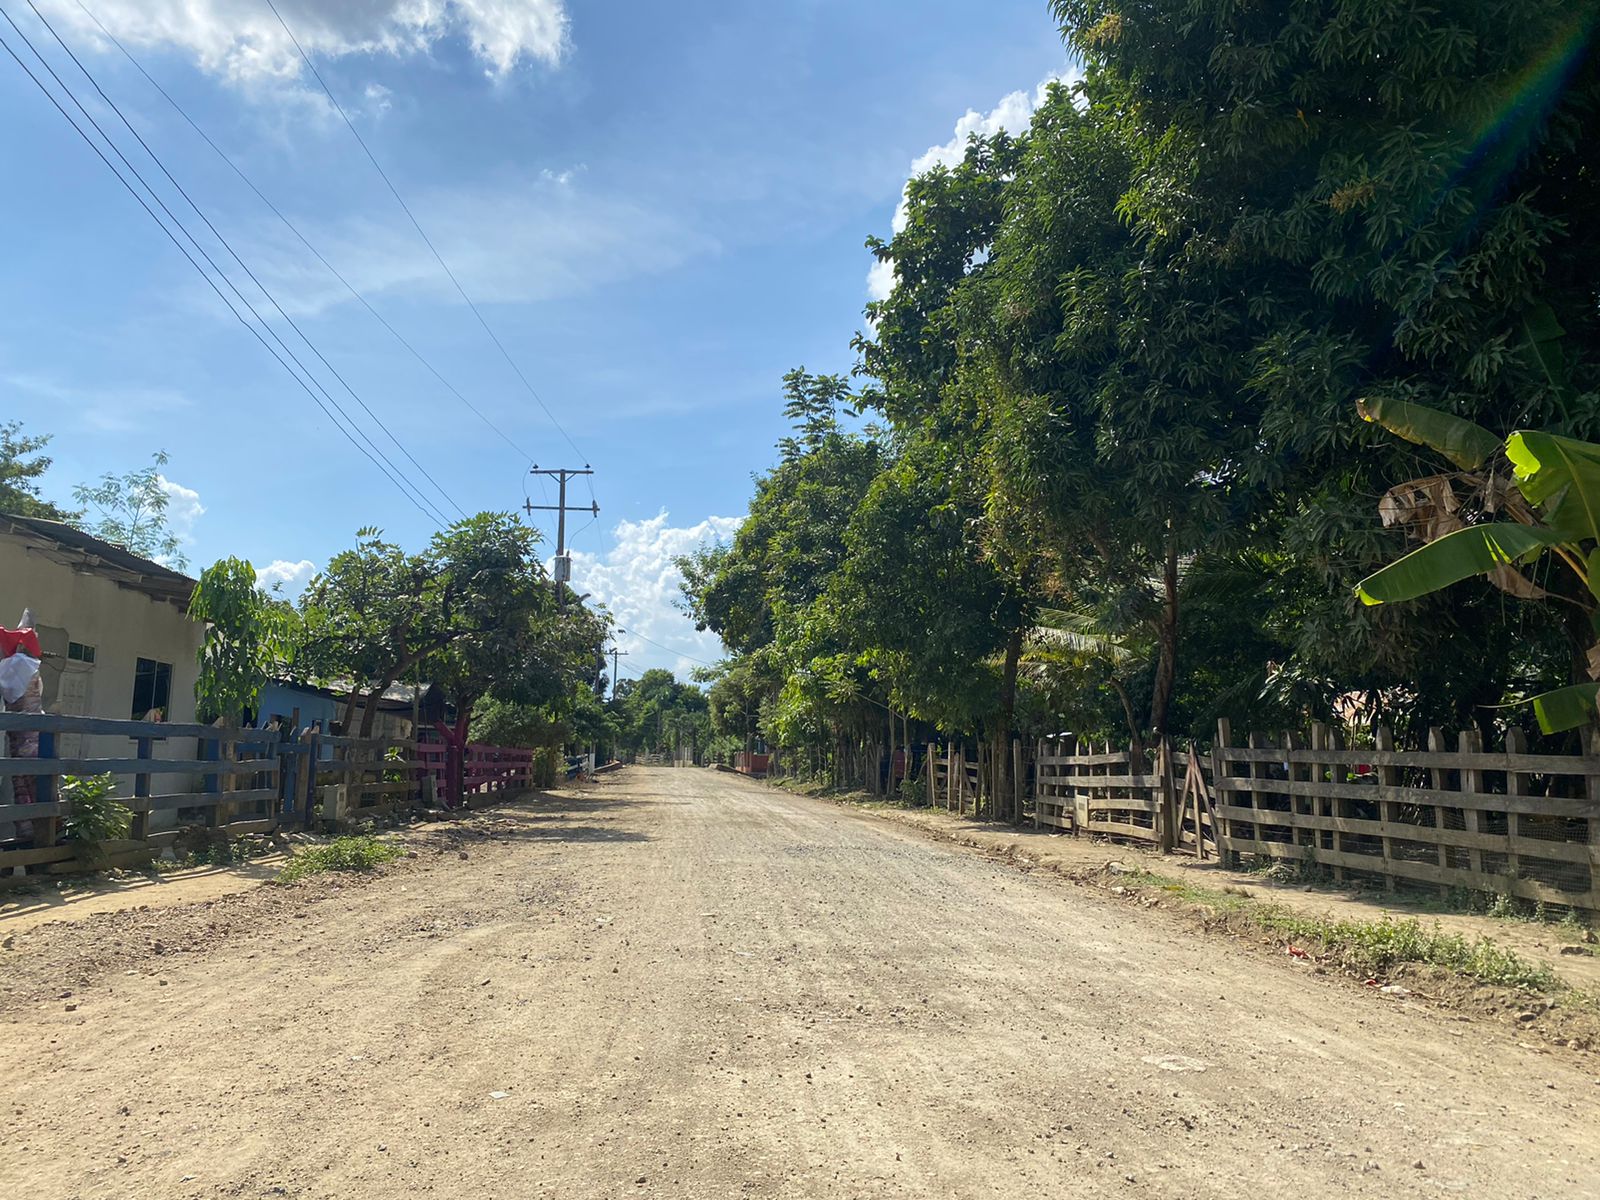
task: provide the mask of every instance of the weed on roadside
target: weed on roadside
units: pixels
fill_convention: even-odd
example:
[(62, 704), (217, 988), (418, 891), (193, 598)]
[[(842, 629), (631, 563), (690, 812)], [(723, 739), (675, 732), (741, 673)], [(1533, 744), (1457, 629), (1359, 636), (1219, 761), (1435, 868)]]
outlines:
[(1416, 919), (1337, 920), (1299, 914), (1277, 905), (1260, 903), (1241, 890), (1219, 891), (1143, 870), (1133, 870), (1119, 876), (1132, 885), (1158, 889), (1174, 899), (1240, 919), (1263, 932), (1317, 949), (1343, 966), (1366, 975), (1381, 975), (1404, 963), (1430, 964), (1488, 984), (1542, 992), (1559, 991), (1563, 986), (1558, 976), (1546, 966), (1533, 963), (1487, 938), (1473, 939), (1424, 926)]
[(1257, 915), (1262, 927), (1302, 941), (1319, 943), (1325, 951), (1349, 967), (1375, 974), (1384, 973), (1403, 963), (1420, 963), (1440, 967), (1493, 985), (1545, 992), (1561, 988), (1560, 979), (1546, 966), (1532, 963), (1488, 938), (1474, 939), (1425, 927), (1417, 919), (1336, 920), (1298, 915), (1268, 908)]
[(292, 883), (315, 874), (331, 871), (365, 871), (395, 860), (402, 854), (397, 846), (369, 836), (347, 836), (319, 845), (305, 847), (294, 854), (289, 863), (273, 881), (280, 884)]

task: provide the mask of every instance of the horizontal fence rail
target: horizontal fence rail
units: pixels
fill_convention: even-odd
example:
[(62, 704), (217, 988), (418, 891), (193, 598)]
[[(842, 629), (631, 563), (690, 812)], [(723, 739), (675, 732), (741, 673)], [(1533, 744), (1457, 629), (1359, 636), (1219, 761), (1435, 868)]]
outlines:
[[(302, 733), (0, 711), (0, 876), (14, 877), (17, 870), (58, 874), (146, 863), (191, 834), (201, 844), (285, 829), (339, 829), (402, 816), (436, 804), (449, 766), (449, 749), (441, 741), (333, 736), (307, 730)], [(63, 780), (108, 774), (115, 778), (114, 799), (133, 814), (127, 837), (93, 845), (71, 838), (72, 802), (63, 795)], [(471, 743), (460, 754), (464, 797), (482, 801), (535, 787), (535, 752)], [(27, 742), (28, 751), (12, 756), (13, 740)], [(64, 740), (74, 748), (70, 757), (57, 754)]]
[[(1225, 720), (1210, 752), (1161, 744), (1149, 751), (1088, 744), (1068, 736), (1044, 739), (1031, 746), (1031, 761), (1015, 746), (1014, 778), (1035, 828), (1150, 845), (1242, 867), (1268, 867), (1280, 862), (1326, 875), (1332, 882), (1453, 895), (1491, 894), (1600, 912), (1600, 746), (1575, 755), (1529, 753), (1522, 733), (1512, 729), (1502, 750), (1486, 749), (1476, 731), (1452, 737), (1433, 729), (1426, 750), (1397, 749), (1388, 729), (1375, 729), (1370, 746), (1346, 746), (1332, 728), (1316, 724), (1308, 734), (1249, 734), (1239, 746)], [(1004, 804), (979, 805), (981, 797), (999, 786), (999, 776), (955, 747), (928, 746), (925, 758), (928, 803), (958, 812), (1004, 812)]]
[[(125, 866), (152, 859), (188, 828), (201, 827), (222, 838), (276, 828), (280, 775), (279, 736), (276, 732), (21, 713), (0, 713), (0, 766), (0, 872), (18, 867), (43, 868), (52, 873), (96, 867)], [(59, 787), (64, 776), (118, 776), (116, 799), (133, 813), (129, 836), (99, 846), (96, 858), (85, 858), (86, 846), (67, 837), (72, 808)], [(68, 759), (56, 756), (57, 738), (69, 735), (103, 748), (99, 754), (76, 753)], [(10, 757), (12, 734), (37, 734), (36, 755)]]
[(1213, 753), (1213, 782), (1225, 859), (1232, 863), (1288, 861), (1328, 868), (1336, 882), (1371, 881), (1386, 887), (1432, 887), (1443, 893), (1484, 892), (1600, 911), (1600, 755), (1535, 755), (1529, 753), (1519, 730), (1509, 731), (1504, 752), (1487, 752), (1477, 732), (1459, 734), (1452, 749), (1443, 730), (1431, 730), (1427, 751), (1396, 750), (1389, 730), (1379, 728), (1371, 748), (1345, 747), (1334, 730), (1316, 725), (1309, 736), (1252, 734), (1238, 747), (1223, 721)]

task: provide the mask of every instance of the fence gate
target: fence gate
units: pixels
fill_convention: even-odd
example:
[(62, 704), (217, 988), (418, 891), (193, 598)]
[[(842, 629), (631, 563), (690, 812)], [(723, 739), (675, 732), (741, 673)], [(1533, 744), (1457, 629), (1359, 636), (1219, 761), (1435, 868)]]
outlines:
[(1218, 823), (1215, 816), (1213, 799), (1205, 772), (1205, 761), (1192, 743), (1184, 762), (1181, 785), (1174, 788), (1177, 795), (1175, 848), (1181, 851), (1192, 848), (1199, 860), (1220, 858), (1217, 846)]

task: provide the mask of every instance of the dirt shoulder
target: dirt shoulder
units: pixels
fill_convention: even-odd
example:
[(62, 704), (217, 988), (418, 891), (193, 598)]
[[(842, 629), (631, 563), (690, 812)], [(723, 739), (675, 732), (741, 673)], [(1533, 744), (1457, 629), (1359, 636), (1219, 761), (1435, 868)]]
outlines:
[(1019, 865), (1044, 867), (1081, 881), (1105, 882), (1107, 863), (1118, 862), (1182, 882), (1198, 890), (1240, 894), (1305, 915), (1333, 921), (1366, 920), (1416, 920), (1471, 939), (1488, 938), (1549, 969), (1575, 989), (1600, 990), (1600, 952), (1584, 939), (1584, 930), (1545, 922), (1453, 912), (1372, 892), (1344, 891), (1269, 878), (1257, 873), (1227, 869), (1212, 861), (1201, 862), (1191, 855), (1166, 854), (1139, 846), (983, 821), (931, 809), (909, 809), (846, 800), (873, 815), (1017, 861)]
[(1411, 995), (1359, 988), (1236, 938), (1198, 937), (1175, 914), (889, 821), (706, 771), (635, 768), (597, 785), (395, 835), (403, 857), (373, 872), (31, 926), (0, 953), (0, 1104), (9, 1122), (0, 1193), (38, 1200), (407, 1197), (955, 1198), (1124, 1196), (1137, 1200), (1474, 1195), (1600, 1200), (1600, 1097), (1591, 1056), (1552, 1048), (1470, 1012), (1449, 1021)]

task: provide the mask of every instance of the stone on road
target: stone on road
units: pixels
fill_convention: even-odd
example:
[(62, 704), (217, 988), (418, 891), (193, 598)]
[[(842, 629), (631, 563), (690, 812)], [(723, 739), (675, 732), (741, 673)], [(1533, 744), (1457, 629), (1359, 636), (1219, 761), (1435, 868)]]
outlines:
[(1600, 1196), (1600, 1089), (1582, 1058), (1519, 1045), (1511, 1033), (1396, 1003), (1041, 875), (1030, 875), (874, 818), (707, 771), (633, 768), (587, 788), (404, 835), (417, 853), (370, 880), (330, 880), (146, 912), (107, 914), (29, 929), (0, 960), (5, 1152), (0, 1158), (0, 1196), (51, 1197), (1045, 1197)]

